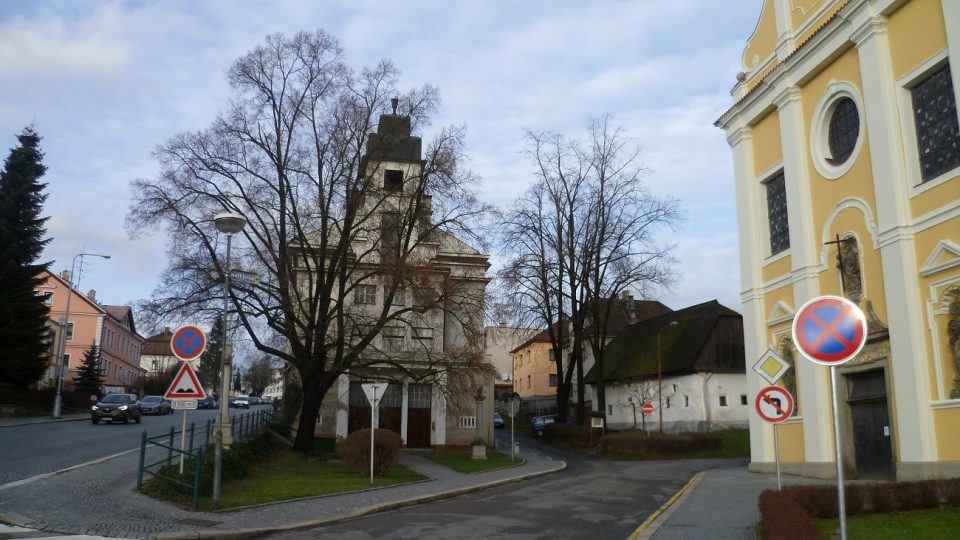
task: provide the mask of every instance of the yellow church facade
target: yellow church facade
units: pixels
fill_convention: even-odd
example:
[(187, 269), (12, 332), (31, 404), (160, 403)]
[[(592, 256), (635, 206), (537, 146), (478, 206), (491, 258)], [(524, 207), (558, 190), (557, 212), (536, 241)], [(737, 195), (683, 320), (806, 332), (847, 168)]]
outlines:
[[(734, 104), (715, 123), (724, 130), (733, 153), (740, 243), (741, 295), (748, 366), (771, 349), (794, 366), (778, 383), (794, 393), (797, 405), (794, 416), (779, 425), (780, 457), (785, 472), (825, 478), (835, 476), (830, 370), (798, 355), (790, 334), (793, 315), (807, 300), (824, 295), (844, 296), (856, 302), (868, 317), (868, 343), (856, 358), (836, 368), (843, 464), (851, 478), (906, 479), (960, 475), (960, 129), (956, 104), (960, 99), (960, 0), (764, 0), (756, 30), (747, 43), (732, 95)], [(773, 426), (751, 416), (751, 470), (772, 471), (775, 463)], [(754, 396), (767, 382), (749, 372), (748, 391)]]

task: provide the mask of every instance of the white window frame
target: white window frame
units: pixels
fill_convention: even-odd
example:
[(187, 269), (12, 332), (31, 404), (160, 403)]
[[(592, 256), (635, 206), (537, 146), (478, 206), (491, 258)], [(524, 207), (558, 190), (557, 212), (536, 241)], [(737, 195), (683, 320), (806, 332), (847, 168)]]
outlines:
[[(866, 112), (858, 89), (848, 81), (832, 81), (827, 87), (825, 93), (818, 103), (813, 114), (813, 121), (810, 133), (810, 147), (813, 163), (818, 173), (827, 180), (836, 180), (845, 175), (853, 166), (857, 160), (865, 139), (865, 118)], [(828, 160), (831, 156), (829, 145), (829, 128), (831, 119), (838, 103), (843, 98), (850, 98), (854, 103), (857, 109), (859, 120), (859, 127), (858, 136), (853, 150), (846, 161), (838, 165), (831, 164)]]
[(364, 305), (375, 305), (377, 301), (377, 285), (357, 284), (354, 293), (354, 303)]
[(458, 422), (458, 427), (461, 429), (476, 429), (476, 416), (460, 416)]

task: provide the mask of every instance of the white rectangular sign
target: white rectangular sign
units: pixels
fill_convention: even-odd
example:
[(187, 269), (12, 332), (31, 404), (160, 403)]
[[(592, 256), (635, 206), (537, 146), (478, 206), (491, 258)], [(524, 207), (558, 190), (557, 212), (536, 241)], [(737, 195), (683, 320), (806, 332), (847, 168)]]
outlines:
[(197, 400), (178, 400), (174, 399), (176, 400), (171, 400), (171, 408), (175, 410), (188, 410), (197, 409), (198, 404)]

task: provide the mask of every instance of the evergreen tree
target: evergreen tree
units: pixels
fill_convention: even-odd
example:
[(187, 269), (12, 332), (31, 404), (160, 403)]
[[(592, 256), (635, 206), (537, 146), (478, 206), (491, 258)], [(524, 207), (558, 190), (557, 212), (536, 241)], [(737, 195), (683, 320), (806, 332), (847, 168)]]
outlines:
[(46, 324), (49, 311), (43, 300), (34, 290), (45, 281), (39, 275), (50, 266), (50, 262), (35, 264), (50, 239), (44, 239), (46, 218), (39, 217), (47, 195), (42, 192), (47, 185), (39, 182), (47, 169), (42, 163), (43, 155), (39, 148), (40, 136), (29, 126), (18, 136), (19, 146), (12, 149), (0, 174), (0, 291), (0, 383), (24, 387), (39, 380), (45, 371), (49, 344)]
[(99, 394), (103, 383), (103, 376), (101, 368), (101, 357), (99, 347), (92, 345), (85, 353), (84, 360), (74, 381), (74, 389), (79, 392), (86, 395), (95, 394)]
[(223, 347), (223, 331), (222, 318), (217, 317), (210, 331), (207, 335), (207, 344), (205, 349), (200, 358), (197, 374), (207, 394), (219, 393), (220, 383), (220, 376), (219, 371), (221, 358)]
[(234, 375), (233, 390), (236, 392), (242, 392), (242, 375), (241, 370), (238, 365), (235, 368)]

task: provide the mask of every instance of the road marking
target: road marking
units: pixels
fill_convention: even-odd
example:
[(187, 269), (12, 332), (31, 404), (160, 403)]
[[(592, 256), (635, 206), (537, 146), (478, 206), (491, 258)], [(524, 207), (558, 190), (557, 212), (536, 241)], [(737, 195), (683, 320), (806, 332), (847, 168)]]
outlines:
[(138, 447), (133, 449), (108, 456), (84, 463), (68, 467), (60, 470), (42, 474), (12, 482), (0, 485), (0, 491), (31, 483), (36, 481), (81, 468), (97, 464), (141, 450)]
[(637, 540), (644, 531), (648, 527), (689, 489), (699, 481), (703, 474), (702, 472), (698, 472), (676, 493), (665, 503), (648, 517), (626, 540)]

